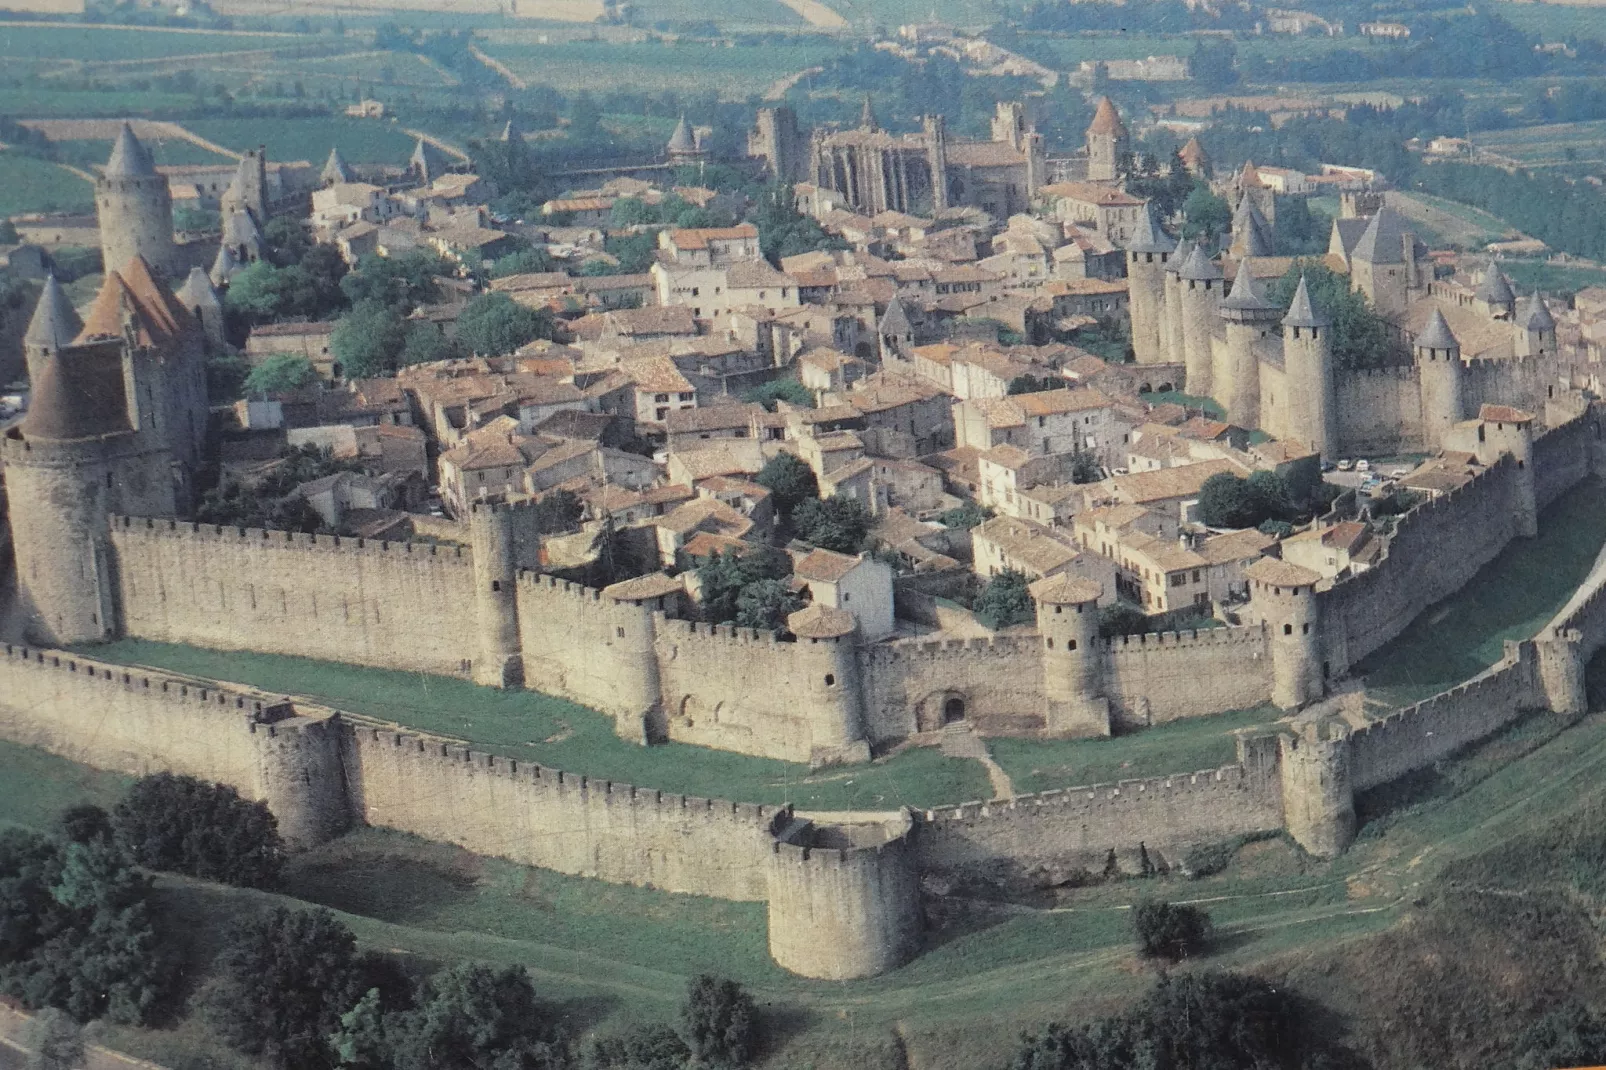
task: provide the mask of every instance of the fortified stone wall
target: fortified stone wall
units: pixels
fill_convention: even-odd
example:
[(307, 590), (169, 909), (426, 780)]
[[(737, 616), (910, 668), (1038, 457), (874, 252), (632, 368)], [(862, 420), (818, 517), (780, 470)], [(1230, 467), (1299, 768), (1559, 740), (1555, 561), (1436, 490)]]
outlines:
[(474, 852), (565, 873), (619, 883), (734, 900), (758, 901), (766, 898), (764, 856), (768, 848), (767, 828), (776, 808), (678, 795), (578, 776), (396, 731), (355, 725), (349, 732), (345, 765), (357, 813), (366, 823), (456, 844)]
[(1382, 785), (1449, 756), (1472, 743), (1489, 736), (1527, 711), (1544, 706), (1543, 691), (1538, 687), (1533, 645), (1507, 642), (1506, 655), (1499, 664), (1463, 684), (1349, 734), (1350, 770), (1354, 790), (1360, 791)]
[(1335, 402), (1341, 451), (1347, 454), (1374, 454), (1421, 448), (1424, 438), (1420, 386), (1415, 366), (1403, 365), (1383, 368), (1342, 371), (1335, 375)]
[(1004, 863), (1023, 865), (1064, 864), (1098, 869), (1111, 849), (1126, 853), (1140, 844), (1174, 862), (1188, 846), (1282, 826), (1282, 799), (1277, 773), (1275, 740), (1268, 746), (1247, 746), (1241, 763), (1196, 773), (1051, 791), (1000, 802), (973, 803), (929, 810), (919, 814), (915, 839), (922, 869), (952, 873)]
[(1600, 468), (1606, 448), (1606, 442), (1602, 441), (1601, 416), (1592, 409), (1569, 421), (1549, 429), (1534, 439), (1532, 453), (1537, 504), (1543, 509)]
[(1420, 504), (1401, 518), (1385, 558), (1368, 571), (1343, 581), (1318, 595), (1329, 673), (1335, 676), (1397, 636), (1422, 610), (1461, 589), (1476, 572), (1496, 556), (1511, 538), (1516, 465), (1507, 455), (1464, 487)]
[(476, 621), (470, 556), (459, 549), (211, 526), (144, 518), (112, 517), (111, 535), (124, 634), (132, 637), (224, 649), (301, 656), (437, 674), (461, 674), (475, 656)]
[[(658, 701), (656, 657), (653, 651), (654, 622), (648, 609), (628, 603), (616, 603), (598, 591), (533, 573), (520, 573), (517, 584), (517, 601), (526, 685), (544, 692), (563, 696), (614, 716), (622, 723), (639, 718)], [(625, 735), (640, 735), (639, 726)]]
[(1268, 640), (1262, 626), (1122, 636), (1111, 639), (1108, 646), (1110, 695), (1115, 726), (1126, 730), (1188, 717), (1254, 707), (1270, 700), (1272, 663)]
[(1044, 727), (1046, 710), (1042, 690), (1042, 666), (1037, 640), (1007, 636), (990, 639), (910, 640), (875, 645), (861, 650), (867, 726), (872, 744), (942, 727), (946, 705), (956, 699), (963, 704), (965, 718), (988, 735), (1038, 731)]
[(1511, 357), (1496, 359), (1463, 361), (1461, 382), (1467, 416), (1475, 416), (1482, 404), (1504, 405), (1531, 411), (1543, 404), (1549, 392), (1549, 383), (1554, 381), (1555, 357)]

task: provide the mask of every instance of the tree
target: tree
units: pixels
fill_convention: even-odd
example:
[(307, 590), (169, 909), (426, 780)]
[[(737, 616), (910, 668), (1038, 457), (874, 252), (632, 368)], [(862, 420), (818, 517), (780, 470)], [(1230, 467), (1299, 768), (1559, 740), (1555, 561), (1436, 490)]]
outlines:
[(448, 339), (437, 325), (428, 320), (415, 320), (406, 325), (399, 361), (402, 367), (448, 359), (457, 354), (457, 347)]
[(689, 984), (681, 1015), (681, 1035), (694, 1058), (709, 1066), (717, 1068), (736, 1068), (745, 1065), (755, 1053), (757, 1041), (756, 1008), (750, 995), (736, 982), (704, 974), (696, 977)]
[(938, 522), (951, 529), (967, 530), (975, 527), (987, 519), (989, 512), (973, 501), (968, 501), (959, 507), (946, 511), (937, 517)]
[(818, 481), (811, 467), (791, 453), (781, 452), (768, 459), (755, 478), (755, 482), (771, 491), (773, 506), (780, 515), (789, 515), (803, 502), (818, 498)]
[(1295, 507), (1290, 498), (1285, 481), (1276, 472), (1264, 470), (1252, 473), (1248, 479), (1241, 479), (1229, 473), (1219, 473), (1207, 479), (1201, 488), (1199, 499), (1199, 519), (1208, 526), (1239, 529), (1257, 526), (1268, 520), (1282, 520), (1292, 515)]
[[(783, 579), (791, 574), (791, 557), (774, 547), (760, 546), (742, 554), (714, 552), (699, 564), (697, 574), (701, 590), (701, 607), (703, 619), (711, 623), (727, 623), (737, 620), (742, 611), (742, 594), (750, 586)], [(775, 595), (755, 595), (749, 602), (749, 615), (758, 614), (766, 607), (765, 599)]]
[(1305, 279), (1314, 307), (1332, 320), (1331, 349), (1335, 366), (1347, 369), (1381, 367), (1393, 361), (1395, 352), (1388, 325), (1359, 292), (1352, 290), (1347, 278), (1334, 272), (1319, 261), (1296, 260), (1285, 275), (1268, 286), (1267, 300), (1286, 310), (1291, 303), (1301, 277)]
[(1149, 631), (1147, 616), (1137, 607), (1125, 602), (1117, 601), (1099, 609), (1099, 620), (1100, 636), (1107, 638), (1130, 634), (1143, 634)]
[(293, 354), (273, 354), (251, 370), (244, 379), (242, 387), (249, 396), (259, 398), (292, 391), (309, 385), (317, 380), (317, 372), (310, 360), (304, 356)]
[(442, 971), (430, 978), (418, 997), (416, 1009), (386, 1018), (385, 1030), (395, 1070), (558, 1070), (567, 1065), (566, 1051), (556, 1028), (540, 1007), (526, 971), (518, 965), (499, 968), (468, 961)]
[(664, 1023), (649, 1023), (635, 1026), (625, 1033), (614, 1036), (592, 1038), (581, 1051), (580, 1070), (685, 1070), (692, 1053), (674, 1028)]
[(1208, 89), (1221, 89), (1236, 84), (1240, 78), (1236, 66), (1236, 47), (1230, 39), (1210, 38), (1199, 38), (1196, 43), (1189, 65), (1190, 71), (1196, 83)]
[(814, 409), (815, 400), (813, 392), (795, 379), (777, 379), (767, 383), (747, 393), (746, 400), (762, 405), (766, 411), (776, 412), (776, 401), (783, 401), (800, 408)]
[(269, 886), (276, 880), (283, 861), (283, 846), (275, 819), (264, 803), (243, 800), (233, 787), (161, 772), (138, 780), (114, 810), (112, 818), (116, 841), (130, 859), (146, 868), (184, 873), (205, 879), (253, 887)]
[(1140, 952), (1146, 957), (1176, 961), (1199, 954), (1208, 942), (1211, 926), (1208, 914), (1193, 906), (1146, 899), (1134, 905), (1132, 916), (1133, 928)]
[(113, 834), (110, 818), (107, 812), (99, 806), (85, 803), (69, 807), (62, 812), (60, 819), (63, 835), (70, 843), (89, 843), (99, 840), (110, 840)]
[(1516, 1040), (1513, 1049), (1517, 1055), (1516, 1070), (1548, 1070), (1553, 1067), (1576, 1066), (1599, 1066), (1606, 1060), (1606, 1020), (1594, 1014), (1580, 1003), (1571, 1002), (1546, 1014), (1524, 1031)]
[(580, 521), (584, 514), (584, 504), (577, 494), (567, 489), (559, 488), (545, 495), (537, 501), (533, 508), (535, 529), (542, 534), (568, 533), (577, 530)]
[(504, 293), (487, 293), (473, 299), (460, 312), (456, 326), (456, 338), (475, 354), (487, 356), (505, 355), (538, 338), (553, 338), (554, 323), (550, 313), (543, 309), (533, 309), (520, 304)]
[(77, 1070), (81, 1065), (85, 1052), (81, 1028), (70, 1016), (55, 1008), (46, 1008), (38, 1013), (22, 1032), (21, 1044), (31, 1050), (26, 1065), (31, 1070)]
[(210, 1025), (229, 1046), (294, 1070), (332, 1066), (335, 1055), (327, 1039), (340, 1030), (342, 1013), (356, 1005), (366, 989), (353, 934), (327, 910), (297, 911), (279, 907), (239, 922), (213, 965), (214, 980), (201, 998), (203, 1012)]
[(1007, 393), (1012, 396), (1059, 389), (1066, 386), (1065, 380), (1055, 376), (1047, 376), (1039, 377), (1028, 373), (1020, 375), (1011, 380), (1007, 388)]
[(845, 554), (858, 553), (868, 534), (870, 517), (864, 506), (855, 499), (837, 493), (828, 499), (813, 498), (802, 502), (793, 511), (792, 518), (800, 538), (818, 547)]
[(737, 596), (735, 621), (738, 626), (763, 630), (778, 631), (784, 628), (789, 615), (802, 608), (802, 602), (791, 590), (788, 583), (780, 579), (762, 579), (745, 585)]
[(776, 185), (760, 196), (750, 217), (759, 231), (761, 249), (765, 257), (777, 266), (783, 257), (826, 249), (844, 249), (848, 247), (842, 239), (827, 233), (816, 220), (796, 210), (794, 192), (791, 186)]
[(979, 619), (990, 628), (997, 629), (1028, 622), (1034, 618), (1034, 606), (1026, 576), (1017, 570), (1007, 569), (990, 578), (973, 606)]
[(436, 277), (451, 274), (450, 266), (437, 254), (419, 248), (397, 257), (381, 257), (375, 254), (364, 255), (359, 261), (356, 269), (341, 279), (339, 287), (353, 307), (368, 301), (393, 306), (403, 313), (440, 298)]
[(1100, 481), (1104, 475), (1096, 457), (1092, 453), (1078, 452), (1072, 457), (1071, 472), (1071, 479), (1073, 484), (1086, 484)]
[(1185, 221), (1181, 236), (1195, 242), (1210, 241), (1231, 230), (1233, 215), (1232, 207), (1222, 198), (1214, 193), (1205, 182), (1197, 182), (1182, 205)]
[(506, 255), (494, 261), (490, 270), (490, 277), (494, 279), (522, 274), (551, 272), (558, 269), (556, 263), (545, 250), (531, 246)]
[(350, 1010), (341, 1015), (339, 1029), (328, 1039), (339, 1066), (356, 1070), (389, 1070), (388, 1050), (389, 1046), (385, 1030), (385, 1020), (380, 993), (377, 988), (370, 988)]
[(0, 244), (16, 244), (21, 240), (14, 223), (9, 218), (0, 218)]
[(341, 365), (342, 374), (349, 379), (385, 376), (394, 372), (406, 341), (406, 325), (398, 313), (391, 307), (372, 301), (365, 301), (356, 305), (336, 323), (330, 338), (331, 353)]

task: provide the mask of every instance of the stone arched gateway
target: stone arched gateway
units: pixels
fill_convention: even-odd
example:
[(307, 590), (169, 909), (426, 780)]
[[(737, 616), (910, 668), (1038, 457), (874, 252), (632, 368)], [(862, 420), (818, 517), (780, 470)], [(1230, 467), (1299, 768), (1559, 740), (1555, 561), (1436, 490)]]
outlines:
[(944, 689), (933, 692), (916, 704), (914, 713), (917, 731), (924, 732), (939, 731), (948, 725), (964, 721), (971, 712), (970, 697), (962, 691), (951, 689)]

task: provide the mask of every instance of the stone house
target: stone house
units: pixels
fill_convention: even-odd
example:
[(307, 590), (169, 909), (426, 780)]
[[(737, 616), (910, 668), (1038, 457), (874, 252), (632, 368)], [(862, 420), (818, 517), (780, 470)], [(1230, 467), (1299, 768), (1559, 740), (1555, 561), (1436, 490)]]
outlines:
[(866, 554), (846, 555), (823, 549), (814, 549), (794, 563), (793, 584), (813, 604), (851, 613), (857, 619), (861, 637), (867, 641), (876, 641), (894, 633), (893, 572), (888, 565)]

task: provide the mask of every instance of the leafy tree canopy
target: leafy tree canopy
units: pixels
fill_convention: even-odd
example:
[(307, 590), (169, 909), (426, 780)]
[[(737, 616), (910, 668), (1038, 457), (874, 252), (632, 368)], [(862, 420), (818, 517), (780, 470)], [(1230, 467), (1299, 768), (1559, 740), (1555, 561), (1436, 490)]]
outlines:
[(459, 313), (456, 326), (456, 339), (474, 353), (486, 356), (505, 356), (532, 340), (553, 337), (555, 326), (551, 314), (544, 309), (533, 309), (515, 302), (505, 293), (494, 292), (480, 295), (469, 302)]
[(818, 494), (817, 478), (811, 467), (793, 454), (782, 452), (769, 459), (755, 477), (755, 482), (771, 491), (773, 506), (779, 514), (789, 515), (803, 502), (817, 498)]
[(755, 1052), (757, 1039), (756, 1010), (752, 997), (737, 982), (708, 975), (701, 975), (690, 981), (681, 1014), (682, 1038), (700, 1064), (715, 1068), (738, 1068), (746, 1065)]
[(243, 800), (233, 787), (163, 772), (138, 780), (111, 815), (116, 839), (129, 858), (150, 869), (178, 872), (206, 879), (254, 887), (270, 886), (277, 878), (284, 857), (276, 820), (263, 803)]
[(407, 325), (395, 308), (372, 300), (364, 300), (356, 305), (336, 323), (330, 338), (330, 352), (340, 362), (342, 375), (349, 379), (378, 377), (391, 374), (395, 371), (407, 341)]
[(243, 388), (248, 395), (259, 398), (295, 390), (309, 385), (316, 381), (317, 373), (310, 360), (304, 356), (293, 354), (273, 354), (251, 370), (244, 379)]
[(1175, 961), (1202, 953), (1209, 939), (1212, 924), (1207, 913), (1191, 905), (1174, 904), (1159, 900), (1143, 900), (1136, 904), (1132, 913), (1133, 930), (1141, 953), (1146, 957), (1167, 959)]
[(799, 537), (815, 546), (845, 554), (856, 553), (861, 549), (866, 539), (870, 525), (869, 512), (855, 499), (838, 494), (827, 499), (811, 498), (800, 503), (792, 512), (792, 519)]
[(1286, 520), (1294, 514), (1295, 508), (1283, 478), (1273, 471), (1256, 471), (1245, 480), (1228, 473), (1219, 473), (1207, 479), (1201, 488), (1198, 504), (1200, 520), (1209, 527), (1236, 528), (1256, 527), (1268, 520)]
[(997, 629), (1031, 621), (1034, 616), (1034, 603), (1029, 590), (1029, 582), (1025, 574), (1013, 569), (1007, 569), (990, 578), (975, 602), (974, 609), (979, 619), (990, 628)]
[(1191, 241), (1211, 240), (1230, 231), (1234, 211), (1223, 198), (1214, 193), (1205, 182), (1196, 182), (1182, 205), (1185, 221), (1181, 235)]
[(1352, 369), (1377, 367), (1392, 363), (1395, 352), (1387, 324), (1369, 305), (1362, 294), (1351, 290), (1348, 280), (1318, 261), (1300, 260), (1291, 265), (1287, 273), (1268, 287), (1267, 299), (1285, 310), (1291, 304), (1301, 276), (1305, 277), (1314, 307), (1332, 320), (1331, 348), (1336, 367)]
[(764, 384), (748, 392), (745, 396), (748, 401), (762, 405), (766, 411), (775, 412), (777, 407), (776, 401), (784, 401), (791, 405), (803, 408), (813, 408), (815, 401), (813, 392), (796, 379), (777, 379)]

